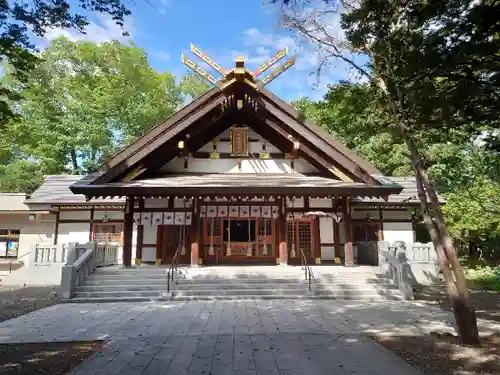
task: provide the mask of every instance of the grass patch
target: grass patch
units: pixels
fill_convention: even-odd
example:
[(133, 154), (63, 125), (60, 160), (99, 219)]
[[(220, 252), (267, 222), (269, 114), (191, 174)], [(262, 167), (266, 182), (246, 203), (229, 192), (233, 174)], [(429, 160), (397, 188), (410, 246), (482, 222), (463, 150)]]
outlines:
[(466, 268), (465, 271), (467, 280), (473, 283), (475, 287), (485, 290), (500, 291), (500, 267), (483, 266), (483, 267), (470, 268)]
[(0, 344), (0, 374), (5, 375), (37, 375), (41, 374), (52, 375), (62, 375), (67, 373), (82, 361), (101, 349), (104, 343), (103, 341), (87, 341), (85, 342), (60, 342), (28, 343)]

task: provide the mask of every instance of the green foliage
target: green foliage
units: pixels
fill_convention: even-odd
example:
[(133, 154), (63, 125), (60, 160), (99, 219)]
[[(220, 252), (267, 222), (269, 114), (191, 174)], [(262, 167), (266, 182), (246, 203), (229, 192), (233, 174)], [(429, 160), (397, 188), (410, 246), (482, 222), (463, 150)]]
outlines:
[(474, 283), (478, 287), (487, 290), (500, 291), (500, 267), (496, 267), (482, 266), (484, 267), (472, 268), (466, 268), (466, 278)]
[[(27, 83), (30, 71), (34, 69), (39, 60), (35, 53), (35, 47), (30, 39), (30, 34), (41, 37), (51, 28), (73, 28), (82, 32), (88, 24), (88, 18), (82, 13), (94, 11), (109, 15), (117, 24), (123, 26), (124, 18), (131, 13), (126, 7), (122, 5), (120, 0), (78, 0), (74, 1), (60, 0), (55, 1), (45, 0), (40, 0), (29, 2), (18, 0), (0, 0), (0, 54), (1, 60), (7, 60), (12, 67), (11, 73), (19, 82)], [(9, 105), (9, 101), (15, 101), (20, 99), (19, 92), (1, 84), (0, 89), (0, 127), (4, 126), (14, 113)]]
[(125, 45), (115, 41), (98, 45), (88, 42), (73, 42), (63, 38), (52, 42), (41, 56), (41, 63), (29, 75), (27, 83), (16, 79), (16, 75), (7, 70), (2, 82), (25, 99), (13, 102), (18, 111), (20, 118), (9, 123), (5, 131), (7, 142), (0, 147), (0, 190), (32, 190), (42, 175), (65, 173), (84, 174), (97, 167), (112, 153), (125, 146), (145, 132), (157, 122), (171, 115), (182, 103), (182, 91), (175, 83), (175, 78), (167, 72), (159, 73), (149, 66), (144, 50), (131, 45)]
[(182, 78), (180, 84), (181, 91), (186, 95), (189, 101), (193, 101), (206, 92), (210, 90), (211, 87), (200, 77), (198, 75), (190, 73)]
[[(443, 208), (450, 230), (456, 240), (472, 241), (480, 248), (482, 259), (488, 263), (500, 262), (500, 183), (497, 172), (500, 168), (500, 155), (480, 147), (474, 143), (474, 139), (468, 137), (455, 130), (454, 134), (444, 133), (440, 135), (433, 133), (429, 136), (424, 132), (417, 133), (421, 151), (424, 155), (429, 173), (446, 202)], [(388, 122), (385, 108), (381, 106), (374, 89), (366, 84), (353, 84), (343, 83), (338, 85), (332, 85), (322, 101), (312, 102), (307, 99), (302, 99), (292, 104), (305, 116), (323, 126), (334, 136), (373, 164), (384, 174), (390, 176), (407, 176), (413, 174), (406, 147)]]

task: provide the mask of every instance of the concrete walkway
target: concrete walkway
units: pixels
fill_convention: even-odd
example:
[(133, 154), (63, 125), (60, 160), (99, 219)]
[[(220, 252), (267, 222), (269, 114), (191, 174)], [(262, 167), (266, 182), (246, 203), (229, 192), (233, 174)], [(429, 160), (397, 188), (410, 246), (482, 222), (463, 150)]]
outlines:
[(311, 375), (331, 373), (338, 375), (352, 374), (383, 375), (390, 373), (401, 375), (415, 375), (422, 374), (365, 337), (368, 333), (389, 334), (417, 334), (433, 330), (450, 330), (451, 315), (437, 309), (412, 303), (392, 302), (374, 303), (349, 303), (337, 301), (283, 301), (236, 301), (169, 303), (157, 303), (63, 304), (50, 307), (0, 324), (0, 342), (34, 342), (105, 339), (109, 341), (104, 350), (84, 362), (71, 373), (75, 375), (139, 375), (202, 374), (206, 375), (245, 374), (304, 374)]

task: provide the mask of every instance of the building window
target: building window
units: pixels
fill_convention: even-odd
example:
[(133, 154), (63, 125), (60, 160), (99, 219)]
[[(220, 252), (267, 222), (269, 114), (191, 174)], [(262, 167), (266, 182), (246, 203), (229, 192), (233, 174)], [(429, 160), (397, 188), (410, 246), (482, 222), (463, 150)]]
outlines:
[(20, 231), (19, 229), (0, 229), (0, 258), (17, 258), (18, 256), (19, 243)]
[(123, 224), (119, 223), (118, 224), (114, 223), (98, 223), (94, 224), (93, 231), (93, 240), (100, 244), (109, 243), (118, 244), (122, 245), (122, 240)]

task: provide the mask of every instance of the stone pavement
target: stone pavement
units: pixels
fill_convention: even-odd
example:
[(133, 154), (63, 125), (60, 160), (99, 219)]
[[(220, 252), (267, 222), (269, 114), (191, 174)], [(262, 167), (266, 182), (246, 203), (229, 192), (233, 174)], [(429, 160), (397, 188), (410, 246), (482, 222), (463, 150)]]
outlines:
[[(72, 375), (171, 375), (280, 374), (303, 374), (312, 375), (328, 373), (343, 375), (350, 374), (385, 375), (390, 371), (399, 375), (416, 375), (420, 373), (367, 338), (366, 333), (391, 334), (417, 334), (433, 330), (450, 330), (451, 315), (439, 309), (415, 303), (392, 302), (366, 303), (339, 301), (298, 301), (272, 300), (268, 301), (235, 301), (164, 303), (61, 304), (49, 307), (0, 324), (0, 342), (35, 342), (102, 339), (109, 340), (103, 351), (84, 362), (73, 371)], [(488, 329), (499, 329), (496, 325)]]

